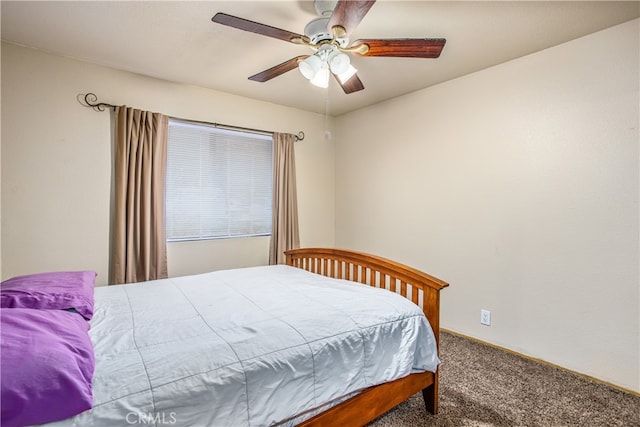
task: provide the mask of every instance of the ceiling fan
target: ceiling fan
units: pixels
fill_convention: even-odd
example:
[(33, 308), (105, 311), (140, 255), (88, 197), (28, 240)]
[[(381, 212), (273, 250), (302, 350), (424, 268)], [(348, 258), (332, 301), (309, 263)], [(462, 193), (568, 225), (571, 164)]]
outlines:
[(309, 47), (316, 53), (296, 57), (249, 77), (250, 81), (265, 82), (296, 68), (314, 85), (327, 88), (332, 74), (347, 95), (364, 89), (364, 85), (357, 75), (357, 70), (351, 65), (349, 54), (364, 56), (422, 58), (438, 58), (446, 42), (444, 38), (398, 39), (358, 39), (350, 44), (349, 37), (374, 4), (376, 0), (340, 0), (336, 1), (314, 0), (314, 7), (319, 17), (312, 20), (306, 25), (303, 35), (219, 12), (211, 19), (215, 23)]

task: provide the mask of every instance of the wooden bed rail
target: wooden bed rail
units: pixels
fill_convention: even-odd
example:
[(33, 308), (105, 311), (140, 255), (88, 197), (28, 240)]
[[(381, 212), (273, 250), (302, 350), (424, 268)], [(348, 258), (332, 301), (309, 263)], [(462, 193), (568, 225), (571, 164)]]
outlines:
[(385, 258), (355, 251), (326, 248), (303, 248), (285, 251), (286, 259), (288, 265), (333, 278), (349, 280), (380, 288), (384, 288), (400, 294), (421, 307), (430, 323), (437, 339), (439, 342), (439, 291), (448, 286), (446, 282), (411, 267)]

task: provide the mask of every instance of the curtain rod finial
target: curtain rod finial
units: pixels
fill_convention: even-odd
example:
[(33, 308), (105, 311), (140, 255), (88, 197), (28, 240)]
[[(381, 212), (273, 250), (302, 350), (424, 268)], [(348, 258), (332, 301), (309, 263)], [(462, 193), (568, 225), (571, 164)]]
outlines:
[(97, 96), (93, 93), (88, 93), (84, 95), (84, 105), (92, 108), (96, 111), (105, 111), (105, 107), (112, 108), (115, 112), (116, 106), (108, 103), (97, 102)]

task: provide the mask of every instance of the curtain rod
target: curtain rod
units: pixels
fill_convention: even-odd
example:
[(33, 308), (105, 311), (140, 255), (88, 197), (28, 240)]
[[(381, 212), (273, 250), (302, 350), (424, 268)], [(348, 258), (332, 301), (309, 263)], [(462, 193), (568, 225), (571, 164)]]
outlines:
[[(249, 128), (202, 121), (200, 121), (169, 116), (172, 119), (213, 126), (217, 128), (232, 130), (236, 130), (268, 135), (273, 135), (274, 131), (269, 131)], [(96, 111), (104, 111), (108, 108), (111, 108), (115, 112), (117, 106), (112, 104), (102, 102), (98, 102), (97, 97), (94, 93), (87, 93), (84, 97), (85, 106), (93, 108)], [(296, 141), (301, 141), (304, 139), (305, 135), (303, 131), (300, 131), (294, 136)]]

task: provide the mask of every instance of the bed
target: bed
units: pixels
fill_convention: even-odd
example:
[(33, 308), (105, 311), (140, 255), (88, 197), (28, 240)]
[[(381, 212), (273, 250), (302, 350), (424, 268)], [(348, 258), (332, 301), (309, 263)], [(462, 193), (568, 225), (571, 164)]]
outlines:
[[(439, 291), (448, 284), (420, 271), (380, 257), (346, 250), (313, 248), (287, 251), (287, 265), (245, 268), (127, 285), (94, 288), (95, 306), (92, 313), (82, 311), (81, 301), (45, 315), (61, 317), (55, 327), (71, 321), (73, 328), (87, 329), (95, 357), (95, 372), (89, 372), (83, 361), (94, 356), (85, 346), (75, 353), (81, 372), (90, 383), (91, 408), (69, 418), (53, 418), (52, 426), (115, 425), (250, 425), (353, 426), (366, 424), (421, 390), (428, 412), (437, 413), (438, 381)], [(43, 309), (21, 308), (14, 303), (13, 310), (2, 309), (3, 321), (15, 318), (20, 309), (32, 317), (43, 316)], [(3, 412), (7, 401), (3, 383)], [(3, 363), (6, 342), (3, 331)]]

